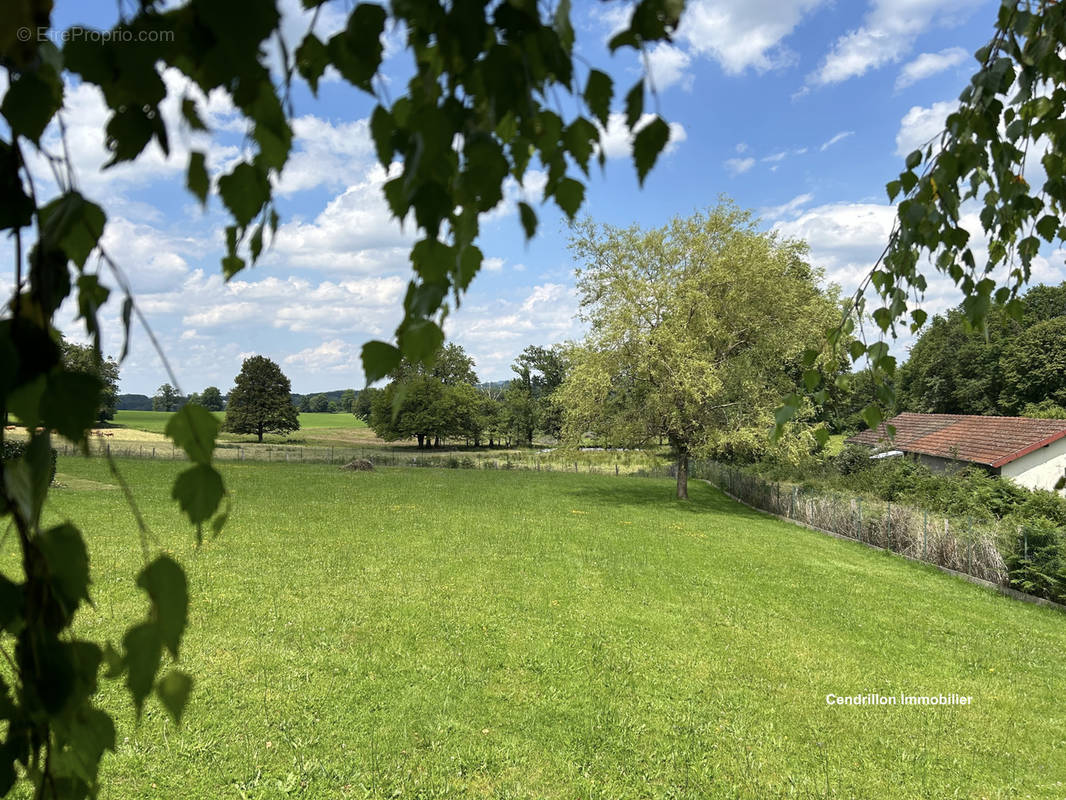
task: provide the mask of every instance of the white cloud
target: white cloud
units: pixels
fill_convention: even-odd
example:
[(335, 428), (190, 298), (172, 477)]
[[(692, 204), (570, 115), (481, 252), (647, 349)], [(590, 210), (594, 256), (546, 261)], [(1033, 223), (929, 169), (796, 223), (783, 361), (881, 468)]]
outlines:
[(260, 313), (260, 309), (255, 303), (247, 302), (229, 302), (216, 304), (187, 315), (183, 319), (184, 324), (201, 328), (212, 328), (241, 323), (256, 319)]
[(760, 209), (760, 214), (770, 220), (778, 220), (782, 218), (792, 216), (813, 199), (813, 195), (809, 193), (805, 193), (797, 196), (782, 205), (766, 207)]
[(619, 33), (628, 28), (632, 14), (632, 7), (623, 3), (595, 3), (590, 8), (589, 14), (594, 28), (598, 29), (602, 35), (605, 43)]
[(170, 234), (151, 225), (135, 223), (121, 216), (114, 216), (109, 219), (104, 231), (103, 244), (108, 253), (125, 272), (136, 294), (161, 291), (179, 284), (190, 272), (190, 267), (186, 259), (201, 256), (204, 247), (203, 241), (195, 237)]
[(750, 69), (760, 72), (791, 65), (795, 60), (795, 55), (781, 43), (790, 35), (805, 15), (824, 4), (825, 0), (695, 0), (687, 4), (677, 36), (678, 40), (685, 42), (693, 54), (706, 56), (718, 62), (727, 74), (736, 75)]
[(482, 260), (482, 269), (491, 272), (501, 272), (505, 264), (505, 259), (497, 257), (489, 257)]
[(655, 88), (659, 91), (664, 91), (677, 84), (685, 91), (690, 91), (693, 84), (694, 76), (688, 71), (692, 60), (689, 54), (678, 48), (667, 43), (659, 42), (648, 53), (648, 68)]
[(895, 87), (897, 91), (910, 86), (933, 75), (963, 63), (969, 57), (965, 49), (958, 47), (952, 47), (936, 53), (922, 53), (903, 67), (895, 83)]
[[(159, 179), (174, 179), (185, 172), (190, 151), (196, 149), (206, 153), (209, 167), (215, 169), (233, 163), (241, 154), (239, 147), (222, 143), (218, 134), (243, 131), (245, 123), (226, 94), (219, 89), (206, 96), (190, 81), (174, 69), (167, 69), (161, 74), (168, 95), (159, 108), (168, 131), (169, 155), (165, 155), (154, 138), (135, 161), (120, 163), (104, 171), (103, 167), (112, 157), (106, 145), (105, 130), (110, 114), (101, 92), (95, 85), (87, 83), (65, 84), (63, 117), (66, 133), (66, 146), (80, 186), (91, 197), (108, 196), (110, 208), (123, 201), (121, 189), (147, 185)], [(197, 101), (201, 117), (215, 135), (190, 130), (184, 121), (179, 107), (185, 95)], [(45, 149), (54, 153), (64, 152), (58, 123), (52, 122), (42, 139)], [(51, 170), (42, 157), (34, 155), (33, 172), (47, 190), (55, 189)]]
[[(600, 128), (602, 145), (605, 156), (609, 159), (614, 158), (627, 158), (631, 156), (633, 139), (635, 134), (630, 132), (625, 122), (627, 116), (620, 112), (610, 113), (606, 130)], [(664, 150), (665, 155), (675, 151), (680, 143), (686, 140), (687, 136), (686, 129), (679, 123), (672, 121), (669, 125), (670, 134), (669, 140)], [(654, 115), (650, 113), (643, 114), (634, 129), (638, 131), (654, 119)]]
[(488, 299), (478, 294), (473, 295), (445, 321), (445, 330), (449, 339), (460, 343), (475, 360), (480, 378), (490, 380), (506, 377), (510, 372), (510, 364), (521, 349), (530, 344), (547, 345), (581, 337), (583, 327), (577, 319), (578, 301), (575, 287), (553, 282), (547, 282), (522, 289), (523, 293), (516, 301), (499, 297)]
[(923, 148), (944, 129), (946, 119), (958, 106), (957, 101), (940, 101), (929, 107), (913, 106), (902, 119), (896, 137), (896, 155), (905, 156), (916, 149)]
[(356, 183), (363, 179), (369, 166), (376, 160), (367, 119), (335, 124), (314, 116), (307, 115), (294, 119), (292, 125), (294, 136), (293, 149), (276, 188), (277, 194), (284, 195), (321, 186), (337, 189)]
[(787, 157), (788, 153), (787, 151), (781, 151), (759, 159), (763, 162), (774, 163), (782, 161)]
[(374, 164), (362, 179), (331, 200), (312, 223), (294, 219), (285, 223), (279, 228), (273, 249), (264, 258), (264, 264), (283, 263), (291, 267), (362, 273), (386, 274), (408, 270), (407, 253), (415, 238), (413, 224), (408, 224), (405, 230), (392, 215), (381, 191), (388, 175), (380, 165)]
[(742, 154), (746, 152), (749, 148), (749, 147), (745, 142), (741, 142), (736, 145), (735, 150), (738, 154)]
[(844, 139), (854, 134), (854, 131), (841, 131), (822, 144), (819, 150), (823, 152), (832, 146), (838, 143)]
[(982, 4), (982, 0), (872, 0), (871, 7), (860, 27), (843, 35), (837, 40), (819, 68), (808, 77), (808, 84), (819, 85), (833, 84), (863, 75), (867, 71), (898, 61), (912, 49), (915, 38), (935, 27), (946, 27), (960, 22), (973, 10)]
[[(835, 203), (810, 208), (794, 219), (777, 223), (773, 228), (785, 236), (807, 241), (811, 248), (811, 263), (825, 268), (829, 280), (851, 291), (870, 269), (888, 240), (895, 216), (895, 207), (885, 204), (859, 203)], [(790, 203), (781, 209), (787, 212)], [(802, 195), (791, 203), (803, 199)]]
[(734, 158), (728, 159), (723, 163), (727, 170), (733, 177), (744, 173), (750, 170), (756, 164), (755, 159), (751, 157), (745, 158)]
[(306, 348), (296, 353), (283, 357), (282, 363), (288, 367), (293, 367), (304, 372), (317, 373), (343, 373), (349, 375), (361, 375), (362, 371), (360, 352), (360, 348), (341, 339), (335, 338), (323, 342), (315, 347)]

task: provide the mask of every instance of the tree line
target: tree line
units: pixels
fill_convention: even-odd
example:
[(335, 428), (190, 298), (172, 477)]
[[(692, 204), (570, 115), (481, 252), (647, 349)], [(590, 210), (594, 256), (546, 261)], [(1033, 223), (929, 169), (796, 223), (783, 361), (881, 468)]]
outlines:
[[(900, 366), (892, 382), (896, 400), (893, 410), (926, 413), (1019, 416), (1066, 419), (1066, 282), (1057, 286), (1035, 285), (1020, 298), (1021, 314), (1010, 314), (1004, 304), (991, 304), (984, 326), (971, 325), (961, 305), (933, 317), (911, 347), (906, 361)], [(849, 433), (867, 427), (859, 412), (876, 394), (876, 381), (868, 369), (855, 372), (846, 391), (838, 392), (823, 414), (832, 429)]]
[(442, 347), (431, 367), (404, 359), (389, 376), (389, 382), (382, 388), (366, 388), (357, 395), (353, 410), (384, 441), (396, 441), (413, 438), (419, 448), (438, 447), (448, 443), (490, 447), (520, 445), (531, 446), (538, 433), (557, 439), (562, 430), (562, 415), (555, 393), (565, 377), (568, 361), (568, 348), (562, 344), (549, 347), (528, 346), (511, 365), (516, 377), (502, 386), (480, 384), (475, 371), (475, 363), (460, 345), (451, 343)]

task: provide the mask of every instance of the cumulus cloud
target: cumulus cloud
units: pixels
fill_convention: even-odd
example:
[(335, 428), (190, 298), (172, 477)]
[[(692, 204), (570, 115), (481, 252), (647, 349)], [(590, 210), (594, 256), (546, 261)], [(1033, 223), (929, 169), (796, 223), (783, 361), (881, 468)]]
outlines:
[(487, 298), (475, 294), (445, 321), (445, 333), (464, 347), (475, 359), (479, 376), (485, 381), (508, 377), (510, 365), (521, 349), (530, 344), (546, 345), (580, 337), (583, 327), (577, 319), (578, 299), (573, 286), (552, 282), (523, 287), (518, 298)]
[[(91, 197), (112, 194), (111, 207), (123, 200), (122, 189), (148, 185), (159, 179), (173, 179), (185, 171), (190, 151), (196, 149), (206, 153), (208, 166), (216, 170), (234, 163), (242, 153), (240, 147), (220, 141), (220, 136), (190, 130), (183, 120), (180, 109), (183, 97), (187, 96), (197, 101), (203, 121), (217, 134), (233, 133), (244, 130), (244, 122), (226, 94), (217, 90), (206, 96), (176, 69), (167, 69), (162, 74), (168, 97), (160, 104), (160, 111), (169, 133), (169, 155), (165, 155), (154, 138), (135, 162), (124, 162), (103, 170), (112, 155), (106, 146), (105, 131), (110, 114), (101, 91), (90, 83), (65, 83), (63, 119), (66, 133), (65, 143), (80, 186)], [(50, 168), (41, 156), (35, 154), (31, 163), (35, 175), (47, 192), (56, 189)], [(53, 121), (42, 138), (44, 148), (52, 153), (64, 152), (59, 125)]]
[(691, 64), (691, 56), (683, 50), (669, 44), (660, 42), (648, 51), (648, 68), (654, 85), (658, 91), (664, 91), (675, 85), (679, 85), (683, 90), (688, 91), (692, 88), (694, 76), (688, 71)]
[(306, 115), (293, 120), (294, 147), (275, 190), (278, 195), (287, 195), (300, 191), (322, 187), (337, 189), (356, 183), (363, 179), (368, 169), (376, 160), (367, 119), (337, 124), (311, 115)]
[(958, 47), (952, 47), (936, 53), (922, 53), (903, 67), (895, 83), (895, 89), (899, 91), (931, 76), (963, 63), (969, 57), (965, 49)]
[(339, 338), (324, 341), (320, 344), (283, 357), (282, 362), (286, 367), (297, 369), (305, 373), (343, 374), (348, 376), (360, 374), (362, 370), (360, 352), (360, 348)]
[[(833, 203), (810, 208), (794, 219), (778, 222), (773, 228), (785, 236), (807, 241), (811, 248), (812, 263), (825, 268), (828, 279), (848, 290), (853, 289), (869, 270), (887, 242), (895, 216), (895, 207), (885, 204), (861, 203)], [(802, 195), (781, 208), (782, 213), (788, 212), (789, 206), (802, 199)]]
[(795, 54), (782, 44), (805, 16), (823, 4), (826, 0), (695, 0), (687, 5), (676, 38), (687, 44), (691, 53), (710, 58), (718, 62), (727, 74), (736, 75), (751, 69), (760, 72), (791, 65), (795, 62)]
[[(601, 143), (604, 154), (608, 159), (617, 158), (629, 158), (632, 153), (632, 146), (635, 133), (631, 133), (626, 125), (626, 115), (618, 111), (609, 115), (607, 129), (600, 128), (601, 134)], [(670, 134), (669, 140), (664, 150), (665, 154), (673, 153), (681, 143), (687, 139), (686, 129), (679, 123), (672, 121), (669, 125)], [(652, 121), (655, 115), (646, 112), (640, 119), (634, 129), (638, 131)]]
[(268, 264), (283, 263), (289, 266), (324, 270), (380, 274), (407, 270), (407, 253), (415, 238), (413, 224), (404, 228), (392, 215), (381, 191), (388, 174), (380, 165), (375, 164), (358, 183), (353, 184), (331, 200), (323, 211), (310, 223), (295, 219), (285, 223), (279, 228), (275, 244), (263, 261)]
[(930, 143), (944, 128), (946, 119), (958, 106), (957, 101), (940, 101), (929, 107), (913, 106), (902, 119), (896, 137), (896, 154), (903, 156)]
[(838, 83), (864, 74), (868, 71), (898, 61), (911, 51), (915, 38), (933, 28), (957, 24), (982, 4), (981, 0), (873, 0), (861, 26), (840, 37), (834, 44), (819, 68), (808, 77), (808, 85), (824, 85)]

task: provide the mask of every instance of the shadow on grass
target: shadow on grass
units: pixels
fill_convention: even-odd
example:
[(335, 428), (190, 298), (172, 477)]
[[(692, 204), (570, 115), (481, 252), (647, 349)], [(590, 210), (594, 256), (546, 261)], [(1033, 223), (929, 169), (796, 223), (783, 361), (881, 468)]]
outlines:
[(762, 514), (729, 498), (718, 490), (698, 480), (689, 481), (689, 501), (679, 501), (674, 497), (675, 484), (639, 478), (618, 478), (613, 481), (570, 487), (565, 494), (584, 500), (616, 508), (628, 506), (657, 506), (697, 514), (727, 514), (738, 517), (753, 518), (765, 518)]

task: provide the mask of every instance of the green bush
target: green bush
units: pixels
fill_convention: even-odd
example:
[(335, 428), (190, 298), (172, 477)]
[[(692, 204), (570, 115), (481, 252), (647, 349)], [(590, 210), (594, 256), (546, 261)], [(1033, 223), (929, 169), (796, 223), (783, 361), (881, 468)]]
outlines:
[(1007, 567), (1010, 585), (1015, 589), (1062, 603), (1066, 601), (1066, 537), (1063, 530), (1046, 521), (1033, 521), (1021, 527), (1012, 548), (1003, 556)]
[(832, 460), (832, 464), (840, 475), (849, 475), (868, 470), (873, 466), (870, 448), (861, 445), (846, 444)]
[[(2, 460), (6, 462), (18, 459), (22, 457), (27, 447), (27, 443), (22, 441), (5, 440), (3, 441), (2, 456)], [(57, 458), (57, 452), (55, 448), (51, 448), (51, 470), (49, 482), (54, 482), (56, 472)]]

